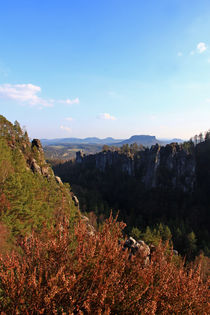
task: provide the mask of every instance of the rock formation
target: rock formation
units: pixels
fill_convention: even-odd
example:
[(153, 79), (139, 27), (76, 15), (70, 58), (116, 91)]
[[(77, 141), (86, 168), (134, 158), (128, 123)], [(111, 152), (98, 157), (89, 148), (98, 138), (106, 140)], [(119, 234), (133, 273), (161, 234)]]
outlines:
[(46, 163), (43, 149), (41, 143), (39, 139), (33, 139), (32, 143), (31, 144), (31, 148), (34, 154), (33, 155), (33, 159), (30, 155), (28, 159), (27, 158), (27, 163), (30, 169), (35, 173), (42, 174), (44, 177), (49, 178), (52, 176), (54, 176), (54, 174), (50, 166)]
[(150, 260), (149, 261), (150, 255), (150, 249), (148, 245), (142, 240), (136, 241), (134, 238), (130, 237), (125, 241), (125, 242), (123, 246), (123, 250), (126, 250), (126, 247), (129, 251), (129, 258), (130, 258), (135, 255), (140, 255), (145, 265), (147, 265), (148, 264)]
[(140, 180), (146, 189), (150, 189), (160, 187), (166, 187), (174, 189), (180, 189), (185, 192), (191, 192), (194, 188), (196, 175), (195, 172), (196, 167), (195, 156), (184, 149), (182, 145), (174, 143), (164, 146), (157, 144), (138, 152), (133, 156), (115, 151), (106, 151), (91, 155), (83, 156), (79, 151), (76, 156), (76, 163), (85, 164), (91, 167), (94, 167), (104, 173), (107, 169), (113, 168), (114, 171), (118, 170), (131, 176), (134, 176)]

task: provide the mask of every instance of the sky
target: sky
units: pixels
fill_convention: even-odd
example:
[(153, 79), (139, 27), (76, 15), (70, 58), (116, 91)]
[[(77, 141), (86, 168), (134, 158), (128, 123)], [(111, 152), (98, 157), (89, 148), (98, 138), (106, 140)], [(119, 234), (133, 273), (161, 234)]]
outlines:
[(133, 135), (143, 134), (154, 135), (158, 138), (178, 138), (187, 139), (210, 128), (210, 0), (204, 0), (80, 0), (0, 0), (0, 113), (13, 123), (16, 119), (28, 131), (30, 138), (90, 137), (94, 136), (101, 137), (127, 138)]

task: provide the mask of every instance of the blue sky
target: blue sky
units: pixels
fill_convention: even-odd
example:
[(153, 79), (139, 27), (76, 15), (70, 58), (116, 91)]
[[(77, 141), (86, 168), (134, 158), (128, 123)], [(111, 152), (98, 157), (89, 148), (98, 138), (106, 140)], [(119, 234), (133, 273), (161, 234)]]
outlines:
[(152, 0), (148, 1), (140, 0), (46, 0), (14, 1), (1, 1), (0, 21), (0, 113), (12, 121), (18, 120), (22, 126), (26, 126), (30, 136), (38, 138), (73, 137), (87, 137), (91, 136), (125, 138), (135, 134), (148, 134), (163, 138), (179, 137), (187, 139), (195, 134), (210, 129), (210, 0)]

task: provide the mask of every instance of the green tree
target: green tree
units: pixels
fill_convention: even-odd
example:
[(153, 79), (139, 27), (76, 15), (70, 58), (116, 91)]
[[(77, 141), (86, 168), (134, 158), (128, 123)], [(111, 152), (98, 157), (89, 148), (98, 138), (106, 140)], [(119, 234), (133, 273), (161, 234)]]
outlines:
[(195, 257), (197, 249), (197, 241), (195, 233), (193, 231), (188, 234), (187, 233), (186, 240), (186, 251), (189, 258), (191, 259)]
[(133, 227), (131, 233), (131, 235), (134, 239), (139, 240), (141, 239), (141, 235), (142, 235), (141, 231), (136, 227)]

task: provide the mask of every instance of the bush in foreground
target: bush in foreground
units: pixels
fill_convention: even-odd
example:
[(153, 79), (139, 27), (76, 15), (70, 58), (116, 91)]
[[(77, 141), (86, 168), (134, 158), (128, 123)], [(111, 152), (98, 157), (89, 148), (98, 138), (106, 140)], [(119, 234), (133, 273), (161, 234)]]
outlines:
[(88, 227), (80, 221), (75, 227), (75, 233), (71, 232), (67, 223), (58, 224), (57, 231), (44, 231), (39, 235), (34, 234), (20, 242), (22, 253), (14, 252), (7, 256), (3, 255), (0, 258), (0, 308), (1, 314), (205, 314), (209, 314), (208, 295), (208, 282), (203, 283), (200, 277), (199, 264), (190, 269), (184, 267), (183, 262), (174, 263), (173, 255), (167, 253), (164, 247), (160, 245), (152, 256), (150, 264), (145, 266), (140, 255), (128, 260), (128, 251), (123, 251), (118, 241), (122, 236), (123, 223), (119, 223), (111, 217), (105, 223), (102, 230), (93, 235), (88, 232)]

